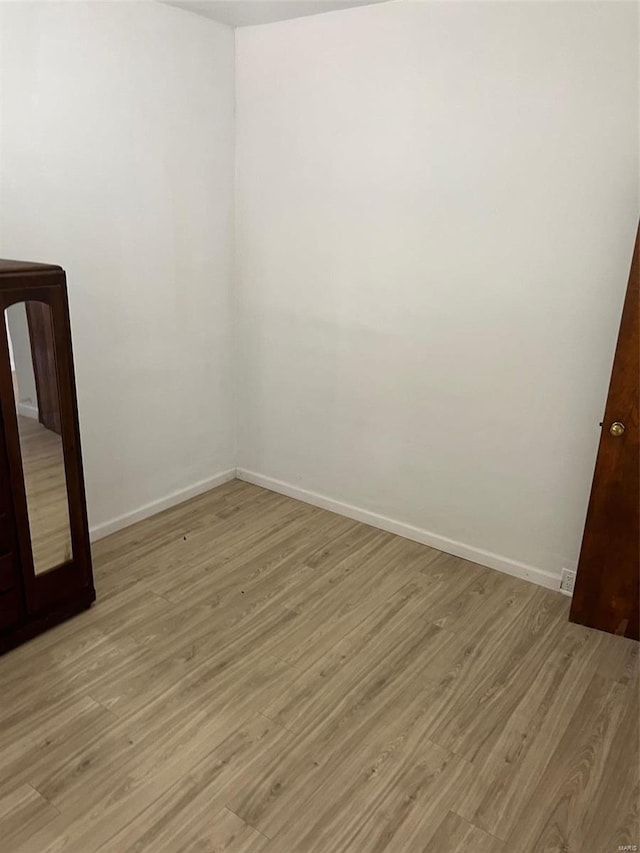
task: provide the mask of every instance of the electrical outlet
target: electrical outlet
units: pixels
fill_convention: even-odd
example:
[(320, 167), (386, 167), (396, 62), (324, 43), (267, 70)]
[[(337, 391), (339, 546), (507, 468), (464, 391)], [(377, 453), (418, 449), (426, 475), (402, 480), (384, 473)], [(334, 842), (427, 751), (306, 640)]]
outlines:
[(560, 587), (560, 591), (570, 596), (573, 595), (576, 576), (576, 571), (566, 569), (562, 569), (561, 574)]

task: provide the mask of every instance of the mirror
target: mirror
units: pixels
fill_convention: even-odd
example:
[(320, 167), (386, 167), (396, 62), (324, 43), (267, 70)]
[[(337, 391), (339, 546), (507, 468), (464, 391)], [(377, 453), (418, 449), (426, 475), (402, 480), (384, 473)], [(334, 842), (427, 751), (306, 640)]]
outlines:
[(71, 559), (72, 553), (69, 508), (61, 431), (61, 419), (52, 316), (50, 306), (44, 302), (29, 301), (13, 304), (6, 309), (5, 314), (21, 453), (35, 573), (41, 574)]

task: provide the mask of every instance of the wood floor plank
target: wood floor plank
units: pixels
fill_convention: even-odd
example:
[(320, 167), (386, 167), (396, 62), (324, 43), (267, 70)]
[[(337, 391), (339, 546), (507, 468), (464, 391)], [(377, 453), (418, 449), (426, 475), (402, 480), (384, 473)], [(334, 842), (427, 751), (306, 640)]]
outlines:
[[(181, 572), (165, 572), (163, 578), (153, 578), (153, 585), (157, 592), (173, 602), (187, 601), (196, 602), (206, 601), (214, 588), (217, 596), (224, 591), (226, 584), (232, 582), (232, 588), (243, 582), (259, 568), (266, 569), (309, 546), (308, 511), (286, 504), (267, 516), (249, 532), (244, 528), (240, 528), (231, 536), (218, 536), (218, 547), (214, 553), (206, 536), (201, 537), (196, 555), (191, 544), (189, 558), (190, 569), (188, 574)], [(338, 526), (339, 531), (355, 525), (343, 518)], [(178, 550), (178, 559), (184, 559)], [(320, 530), (320, 541), (324, 538)], [(216, 579), (212, 585), (212, 576)]]
[(179, 595), (171, 588), (162, 591), (181, 608), (208, 607), (228, 623), (235, 614), (241, 614), (268, 604), (285, 606), (294, 587), (307, 584), (314, 578), (316, 573), (306, 565), (305, 558), (324, 543), (327, 539), (353, 527), (354, 523), (344, 519), (338, 522), (328, 514), (317, 526), (310, 530), (306, 518), (289, 519), (277, 533), (262, 537), (258, 548), (240, 549), (237, 555), (225, 559), (223, 566), (207, 566), (199, 579), (192, 583), (181, 583)]
[[(439, 629), (421, 622), (423, 634), (407, 637), (380, 667), (364, 678), (343, 699), (339, 689), (325, 719), (315, 719), (298, 735), (290, 751), (284, 755), (276, 750), (265, 758), (259, 770), (253, 768), (250, 782), (243, 785), (226, 804), (269, 837), (276, 837), (286, 850), (289, 843), (293, 849), (323, 849), (311, 838), (326, 839), (320, 824), (333, 827), (337, 848), (344, 844), (377, 806), (378, 799), (402, 789), (401, 779), (407, 777), (414, 765), (419, 768), (424, 754), (457, 768), (451, 781), (458, 780), (471, 771), (470, 765), (429, 742), (425, 734), (425, 714), (413, 667), (425, 663), (419, 660), (427, 650), (426, 644), (443, 633)], [(309, 832), (310, 813), (322, 816)], [(301, 816), (302, 824), (288, 825), (292, 815)], [(337, 829), (337, 814), (347, 836)], [(458, 784), (452, 787), (459, 798)], [(284, 830), (285, 841), (279, 837)]]
[(123, 591), (102, 604), (99, 609), (84, 612), (48, 633), (32, 640), (29, 646), (15, 650), (20, 654), (8, 658), (3, 678), (3, 692), (6, 702), (18, 697), (31, 698), (35, 690), (50, 689), (61, 683), (69, 691), (78, 680), (86, 683), (86, 676), (96, 670), (116, 666), (119, 659), (128, 659), (137, 652), (137, 644), (132, 636), (140, 625), (159, 619), (172, 605), (152, 594), (148, 588), (135, 584), (127, 591)]
[(193, 853), (193, 851), (215, 851), (221, 853), (260, 853), (267, 850), (270, 845), (269, 839), (262, 835), (225, 807), (218, 815), (207, 817), (201, 824), (198, 831), (194, 833), (183, 827), (178, 828), (174, 837), (163, 836), (161, 843), (155, 850), (168, 853), (175, 851), (186, 853)]
[[(330, 677), (319, 688), (302, 695), (302, 701), (293, 703), (294, 716), (283, 717), (308, 740), (318, 760), (325, 760), (335, 754), (341, 755), (376, 734), (386, 737), (404, 719), (402, 712), (412, 711), (416, 706), (422, 719), (430, 721), (421, 678), (431, 662), (441, 654), (450, 638), (436, 627), (419, 620), (406, 625), (407, 630), (399, 632), (386, 646), (386, 654), (380, 655), (378, 647), (374, 646), (359, 654), (351, 655), (348, 650), (337, 650), (340, 656), (345, 655), (344, 664), (334, 675), (329, 668)], [(301, 684), (308, 683), (305, 677)]]
[[(247, 770), (271, 744), (277, 744), (277, 749), (286, 750), (293, 740), (292, 734), (259, 714), (245, 724), (237, 728), (214, 749), (195, 763), (187, 775), (176, 781), (159, 797), (138, 814), (135, 819), (115, 833), (101, 849), (101, 853), (119, 853), (123, 850), (134, 853), (145, 850), (176, 850), (191, 834), (199, 835), (209, 827), (215, 826), (215, 818), (224, 808), (224, 802), (228, 795), (227, 787), (236, 779), (242, 778)], [(260, 840), (254, 836), (250, 836), (255, 842)]]
[[(588, 831), (601, 797), (608, 799), (604, 787), (607, 766), (616, 737), (618, 723), (623, 716), (629, 696), (624, 686), (595, 674), (576, 709), (557, 748), (548, 763), (531, 799), (537, 808), (523, 808), (506, 841), (508, 847), (516, 843), (524, 853), (551, 853), (556, 850), (574, 853), (596, 853), (593, 837)], [(597, 808), (599, 825), (609, 826), (612, 818), (602, 809)], [(605, 830), (601, 835), (607, 836), (607, 846), (616, 850), (615, 838)], [(619, 769), (628, 778), (628, 768), (624, 765)], [(625, 835), (629, 835), (632, 827), (623, 827)], [(619, 752), (614, 749), (614, 755), (619, 758)]]
[(92, 696), (119, 716), (123, 717), (132, 712), (143, 709), (157, 700), (180, 702), (189, 691), (202, 689), (211, 679), (206, 677), (238, 664), (244, 666), (250, 674), (252, 661), (260, 661), (265, 655), (271, 658), (271, 650), (291, 622), (297, 618), (295, 613), (281, 609), (271, 609), (265, 613), (261, 611), (233, 624), (229, 629), (209, 623), (206, 630), (191, 631), (188, 619), (183, 622), (183, 630), (175, 637), (175, 647), (170, 643), (149, 648), (132, 656), (127, 666), (121, 666), (107, 677), (94, 679), (88, 686)]
[(46, 767), (66, 766), (76, 753), (84, 750), (92, 743), (103, 738), (109, 727), (113, 725), (116, 719), (111, 713), (87, 696), (76, 697), (72, 696), (44, 704), (42, 714), (30, 716), (25, 714), (21, 725), (13, 725), (3, 736), (2, 754), (3, 760), (0, 766), (0, 782), (5, 788), (13, 779), (36, 784)]
[(273, 647), (273, 654), (302, 670), (306, 669), (322, 656), (331, 650), (336, 643), (358, 627), (368, 615), (397, 590), (397, 582), (387, 581), (374, 581), (366, 597), (350, 596), (347, 589), (337, 589), (333, 595), (326, 595), (299, 618), (290, 621), (288, 627), (281, 638)]
[[(504, 617), (512, 608), (516, 611), (533, 595), (534, 589), (531, 585), (522, 583), (519, 579), (502, 576), (498, 573), (461, 560), (462, 566), (452, 573), (451, 577), (446, 576), (447, 594), (424, 609), (424, 618), (443, 628), (470, 637), (480, 630), (484, 629), (487, 621), (498, 612)], [(434, 576), (441, 580), (444, 575), (438, 570), (440, 565), (437, 560), (429, 564), (430, 572), (423, 570), (423, 574), (428, 577)]]
[[(153, 753), (149, 753), (152, 761), (133, 765), (139, 775), (139, 785), (131, 781), (114, 789), (110, 794), (94, 797), (89, 808), (77, 813), (73, 819), (63, 811), (59, 819), (33, 838), (34, 849), (46, 851), (110, 851), (114, 853), (158, 850), (177, 851), (196, 836), (217, 831), (215, 820), (224, 807), (223, 798), (225, 787), (236, 777), (245, 773), (247, 767), (265, 748), (264, 743), (277, 741), (281, 749), (286, 747), (291, 738), (291, 734), (258, 715), (244, 725), (228, 717), (218, 721), (219, 738), (213, 741), (203, 733), (200, 742), (200, 753), (187, 756), (176, 750), (173, 760), (160, 766), (153, 762)], [(181, 737), (176, 726), (176, 738)], [(18, 853), (28, 853), (26, 847)]]
[[(602, 777), (593, 793), (582, 837), (589, 840), (594, 849), (606, 849), (613, 839), (614, 849), (637, 845), (640, 837), (640, 763), (637, 759), (640, 749), (640, 725), (637, 712), (637, 700), (640, 690), (640, 684), (636, 675), (628, 690), (622, 692), (627, 702), (618, 724), (613, 727), (611, 745), (602, 769)], [(612, 706), (614, 714), (617, 709)], [(616, 684), (626, 683), (621, 681)]]
[[(147, 529), (144, 536), (140, 536), (135, 525), (119, 534), (119, 547), (108, 559), (110, 571), (102, 571), (99, 559), (101, 541), (97, 543), (95, 565), (96, 585), (103, 600), (109, 595), (136, 580), (151, 579), (161, 594), (163, 579), (175, 580), (177, 571), (185, 582), (199, 576), (204, 565), (213, 559), (220, 562), (247, 546), (249, 540), (259, 538), (283, 516), (303, 517), (309, 510), (286, 498), (269, 499), (254, 493), (255, 503), (245, 501), (236, 513), (228, 517), (219, 515), (215, 503), (212, 511), (206, 496), (200, 496), (174, 509), (163, 512), (145, 522)], [(212, 552), (211, 541), (216, 541), (216, 549)]]
[(117, 798), (138, 788), (147, 788), (157, 777), (160, 788), (177, 773), (184, 775), (203, 753), (212, 749), (232, 730), (254, 714), (269, 697), (268, 689), (288, 674), (284, 665), (275, 659), (259, 661), (243, 661), (223, 671), (216, 667), (199, 672), (196, 678), (151, 706), (128, 716), (112, 725), (98, 738), (75, 753), (70, 748), (70, 758), (66, 763), (53, 766), (47, 763), (32, 776), (33, 785), (60, 810), (70, 815), (86, 806)]
[(568, 600), (564, 596), (245, 483), (233, 481), (94, 544), (98, 600), (92, 609), (0, 658), (0, 845), (8, 853), (105, 853), (216, 850), (268, 853), (369, 853), (375, 851), (446, 853), (600, 853), (638, 843), (638, 644), (567, 623)]
[[(376, 678), (376, 668), (393, 658), (398, 644), (409, 639), (425, 627), (422, 612), (428, 595), (419, 580), (405, 586), (366, 616), (358, 626), (310, 666), (300, 672), (293, 680), (290, 688), (275, 698), (264, 710), (265, 715), (295, 731), (311, 730), (328, 717), (339, 701), (345, 699), (364, 677)], [(435, 638), (440, 632), (433, 627), (428, 632)], [(428, 592), (434, 594), (437, 588), (429, 587)]]
[(430, 849), (428, 845), (440, 822), (441, 816), (451, 809), (468, 780), (471, 769), (467, 763), (442, 749), (425, 738), (417, 716), (413, 716), (405, 727), (388, 736), (383, 742), (378, 740), (363, 744), (359, 752), (341, 760), (321, 787), (313, 793), (313, 807), (301, 812), (290, 811), (289, 823), (281, 827), (277, 814), (264, 815), (249, 811), (253, 819), (261, 822), (268, 834), (277, 832), (276, 841), (284, 850), (327, 851), (331, 849), (362, 851), (398, 851)]
[(20, 845), (23, 840), (30, 838), (58, 817), (59, 812), (28, 784), (22, 784), (9, 794), (0, 798), (0, 837), (3, 850), (9, 851)]
[(497, 740), (506, 720), (520, 701), (539, 669), (544, 666), (557, 642), (552, 628), (557, 625), (560, 613), (564, 612), (564, 601), (548, 598), (546, 590), (537, 589), (520, 609), (509, 608), (508, 612), (493, 630), (470, 637), (456, 635), (461, 642), (459, 647), (449, 646), (456, 654), (449, 664), (445, 653), (439, 662), (447, 667), (446, 675), (439, 679), (438, 667), (433, 668), (434, 680), (428, 674), (426, 689), (432, 696), (430, 713), (433, 721), (430, 736), (436, 743), (471, 760), (478, 751)]
[[(245, 504), (249, 496), (238, 481), (232, 481), (206, 494), (198, 496), (148, 519), (143, 523), (135, 524), (120, 531), (116, 534), (100, 539), (92, 544), (94, 575), (98, 583), (111, 579), (124, 582), (133, 578), (136, 568), (152, 555), (162, 553), (163, 549), (194, 531), (203, 528), (213, 528), (222, 521), (219, 516), (221, 508), (237, 494), (244, 495)], [(259, 496), (253, 497), (259, 501)]]
[(430, 843), (431, 848), (439, 853), (501, 853), (504, 849), (503, 843), (494, 837), (486, 833), (464, 820), (454, 812), (449, 812), (437, 830)]
[(597, 669), (601, 646), (608, 638), (599, 632), (584, 629), (579, 632), (568, 631), (566, 637), (550, 655), (546, 665), (540, 669), (512, 713), (504, 718), (498, 739), (477, 750), (473, 760), (476, 771), (473, 783), (457, 812), (472, 822), (503, 839), (509, 835), (518, 816), (527, 808), (547, 766), (553, 757), (577, 707), (581, 703)]

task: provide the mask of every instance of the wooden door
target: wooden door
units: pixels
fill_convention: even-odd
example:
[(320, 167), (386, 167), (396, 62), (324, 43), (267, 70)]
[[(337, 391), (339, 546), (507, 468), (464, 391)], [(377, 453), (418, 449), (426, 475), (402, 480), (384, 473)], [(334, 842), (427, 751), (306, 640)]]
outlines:
[(635, 639), (639, 638), (640, 495), (639, 413), (640, 355), (639, 323), (640, 255), (640, 228), (638, 228), (604, 418), (570, 616), (571, 621)]
[(61, 426), (58, 384), (55, 359), (54, 336), (51, 321), (51, 316), (48, 306), (42, 302), (26, 301), (26, 310), (29, 332), (40, 423), (48, 429), (60, 435), (61, 431)]

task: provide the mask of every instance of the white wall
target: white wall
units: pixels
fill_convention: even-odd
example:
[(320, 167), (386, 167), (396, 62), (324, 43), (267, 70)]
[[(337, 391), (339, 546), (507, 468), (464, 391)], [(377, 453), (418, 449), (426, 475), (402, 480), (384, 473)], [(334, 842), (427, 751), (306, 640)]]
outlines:
[(551, 581), (577, 557), (638, 210), (637, 9), (628, 3), (393, 3), (237, 31), (237, 318), (233, 320), (234, 43), (230, 29), (158, 3), (0, 3), (0, 254), (63, 264), (68, 274), (90, 522), (99, 532), (235, 467), (232, 350), (237, 354), (239, 465), (283, 489), (311, 491), (380, 523), (480, 560)]
[(156, 3), (79, 2), (0, 3), (2, 105), (0, 163), (0, 255), (61, 264), (67, 270), (90, 525), (105, 533), (114, 518), (132, 513), (234, 466), (234, 440), (230, 337), (233, 231), (234, 107), (234, 32), (214, 22)]
[(405, 3), (399, 2), (237, 31), (237, 235), (239, 290), (239, 465), (286, 490), (305, 489), (417, 529), (409, 532), (485, 563), (510, 567), (550, 584), (577, 559), (638, 212), (638, 156), (637, 8), (631, 3)]

